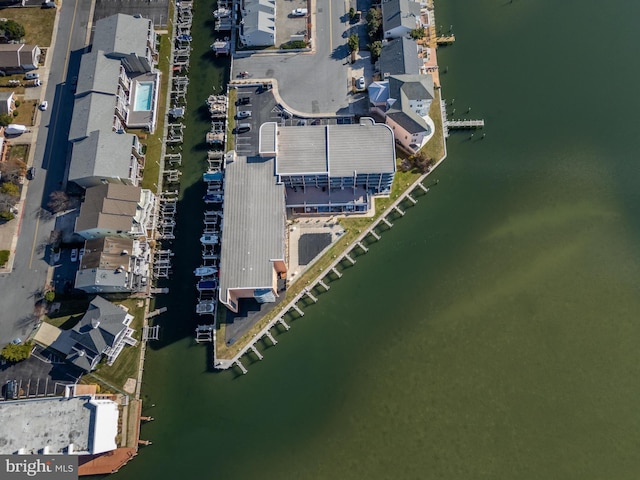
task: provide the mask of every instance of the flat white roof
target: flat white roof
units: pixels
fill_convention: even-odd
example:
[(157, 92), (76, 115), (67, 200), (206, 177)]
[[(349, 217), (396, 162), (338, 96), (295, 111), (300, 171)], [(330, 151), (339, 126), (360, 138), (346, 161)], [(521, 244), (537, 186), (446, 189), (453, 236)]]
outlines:
[(92, 396), (85, 395), (71, 398), (42, 398), (0, 402), (0, 454), (16, 454), (19, 450), (26, 454), (39, 454), (47, 446), (49, 454), (67, 454), (69, 445), (73, 445), (72, 454), (90, 454), (99, 453), (115, 449), (118, 424), (118, 405), (110, 400), (94, 400)]

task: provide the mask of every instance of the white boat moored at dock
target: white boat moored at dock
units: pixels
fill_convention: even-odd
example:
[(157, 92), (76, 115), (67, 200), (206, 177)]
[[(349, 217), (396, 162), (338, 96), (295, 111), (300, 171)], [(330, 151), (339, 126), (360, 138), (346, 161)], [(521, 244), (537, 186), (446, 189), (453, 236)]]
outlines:
[(196, 268), (194, 271), (194, 275), (201, 277), (209, 276), (213, 275), (217, 272), (217, 268), (210, 266), (203, 266)]

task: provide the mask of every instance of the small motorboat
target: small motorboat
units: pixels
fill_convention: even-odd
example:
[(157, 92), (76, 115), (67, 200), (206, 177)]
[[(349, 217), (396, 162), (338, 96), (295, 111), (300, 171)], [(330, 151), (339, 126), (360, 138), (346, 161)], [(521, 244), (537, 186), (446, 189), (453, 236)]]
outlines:
[(219, 239), (218, 235), (214, 234), (205, 234), (200, 238), (200, 242), (204, 245), (214, 245), (218, 243)]
[(222, 203), (223, 201), (223, 195), (219, 194), (206, 194), (203, 199), (206, 203), (210, 204), (211, 203)]
[(215, 310), (216, 303), (212, 300), (206, 300), (197, 304), (196, 309), (196, 313), (199, 314), (213, 314)]
[(191, 42), (192, 40), (192, 36), (187, 34), (182, 34), (177, 36), (177, 40), (180, 41), (187, 42)]
[(217, 271), (218, 270), (214, 267), (208, 266), (203, 266), (196, 268), (194, 271), (194, 275), (201, 277), (209, 276), (214, 275)]
[(197, 289), (200, 291), (214, 290), (217, 289), (217, 282), (214, 280), (200, 280), (197, 285)]

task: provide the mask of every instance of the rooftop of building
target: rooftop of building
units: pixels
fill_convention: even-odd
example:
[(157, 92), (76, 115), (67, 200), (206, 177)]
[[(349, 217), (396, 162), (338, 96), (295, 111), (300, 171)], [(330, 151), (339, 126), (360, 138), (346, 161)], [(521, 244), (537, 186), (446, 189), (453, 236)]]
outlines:
[(281, 175), (327, 174), (331, 177), (351, 176), (358, 173), (391, 173), (395, 171), (395, 148), (393, 134), (388, 126), (376, 123), (370, 119), (362, 118), (360, 124), (344, 125), (278, 127), (277, 141), (276, 174)]
[(264, 288), (273, 285), (274, 273), (272, 260), (285, 260), (285, 209), (284, 186), (275, 183), (273, 159), (237, 157), (234, 161), (227, 163), (225, 174), (224, 227), (222, 231), (222, 244), (220, 270), (220, 297), (223, 302), (227, 301), (228, 290), (238, 288)]
[(0, 454), (15, 454), (19, 452), (27, 454), (43, 453), (43, 448), (48, 447), (47, 453), (54, 454), (68, 453), (68, 446), (73, 443), (73, 453), (100, 453), (117, 448), (116, 441), (118, 418), (118, 407), (115, 402), (108, 400), (95, 400), (90, 396), (79, 396), (70, 398), (45, 398), (0, 402)]
[(110, 130), (106, 131), (95, 130), (91, 132), (87, 138), (74, 143), (68, 177), (70, 181), (91, 177), (118, 178), (125, 179), (129, 178), (132, 160), (132, 150), (136, 137), (132, 134), (119, 134)]
[(136, 186), (108, 183), (86, 189), (84, 201), (81, 206), (80, 214), (76, 221), (76, 231), (80, 232), (92, 229), (106, 229), (116, 231), (127, 232), (131, 230), (133, 218), (136, 214), (141, 195), (141, 189)]
[(141, 57), (147, 56), (147, 45), (148, 33), (152, 25), (149, 19), (138, 16), (134, 16), (122, 14), (117, 14), (98, 20), (95, 25), (95, 30), (93, 42), (93, 49), (102, 50), (108, 55), (125, 55), (134, 54)]

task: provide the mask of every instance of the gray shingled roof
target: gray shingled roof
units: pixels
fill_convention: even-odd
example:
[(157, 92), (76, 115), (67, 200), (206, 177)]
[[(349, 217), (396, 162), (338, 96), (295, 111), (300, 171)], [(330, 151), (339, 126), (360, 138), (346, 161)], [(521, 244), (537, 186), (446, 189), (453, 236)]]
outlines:
[(117, 14), (106, 18), (101, 19), (96, 22), (93, 43), (93, 48), (97, 50), (103, 50), (107, 55), (114, 54), (127, 55), (133, 53), (141, 57), (146, 57), (147, 42), (147, 38), (149, 26), (149, 20), (141, 17), (137, 18), (129, 15), (121, 14)]
[(228, 290), (236, 288), (269, 288), (273, 285), (274, 271), (272, 260), (285, 260), (285, 209), (284, 186), (275, 184), (273, 159), (266, 159), (238, 157), (226, 165), (225, 176), (224, 226), (222, 232), (222, 242), (220, 260), (220, 300), (226, 304), (228, 297)]
[(362, 124), (348, 125), (304, 126), (278, 127), (278, 154), (276, 160), (276, 174), (281, 175), (296, 175), (322, 173), (328, 173), (330, 177), (352, 176), (354, 172), (363, 173), (386, 173), (395, 171), (394, 156), (394, 144), (392, 131), (386, 125), (364, 120)]
[(273, 42), (275, 42), (275, 23), (273, 19), (275, 18), (275, 6), (268, 0), (245, 0), (244, 6), (245, 14), (242, 19), (243, 23), (243, 35), (247, 36), (251, 36), (253, 32), (263, 32), (270, 35), (274, 38)]
[(116, 338), (126, 327), (123, 323), (127, 314), (123, 309), (99, 296), (92, 300), (88, 309), (80, 321), (70, 330), (62, 331), (60, 341), (56, 341), (51, 347), (59, 349), (70, 346), (70, 350), (60, 352), (67, 355), (66, 359), (75, 365), (87, 371), (91, 370), (107, 347), (112, 347)]
[(416, 19), (420, 17), (420, 4), (412, 0), (387, 0), (382, 2), (382, 10), (383, 30), (386, 31), (402, 26), (411, 29), (416, 28)]
[(120, 71), (121, 62), (115, 59), (107, 58), (102, 50), (95, 50), (90, 53), (84, 54), (81, 59), (76, 91), (76, 96), (81, 96), (90, 91), (98, 92), (113, 95), (117, 94), (118, 78)]
[(135, 136), (131, 134), (118, 134), (111, 131), (106, 132), (92, 131), (88, 137), (73, 144), (73, 149), (68, 177), (70, 181), (75, 181), (90, 177), (118, 178), (129, 179), (133, 140)]
[(399, 92), (402, 92), (410, 100), (428, 99), (432, 100), (434, 97), (434, 87), (432, 75), (428, 74), (424, 75), (416, 74), (400, 74), (389, 77), (390, 98), (399, 98)]
[(132, 229), (132, 224), (140, 199), (141, 189), (137, 186), (108, 183), (86, 189), (85, 198), (80, 209), (80, 214), (76, 221), (76, 233), (96, 228), (105, 228), (127, 232)]
[(89, 94), (76, 99), (74, 103), (73, 115), (69, 132), (69, 141), (73, 142), (88, 137), (91, 132), (98, 130), (108, 132), (112, 130), (115, 108), (115, 97), (111, 95), (106, 95), (99, 93), (89, 93)]
[(378, 62), (379, 70), (382, 75), (389, 74), (389, 75), (406, 74), (418, 74), (420, 67), (416, 43), (411, 39), (404, 37), (400, 37), (387, 42), (383, 47)]
[(410, 133), (416, 133), (424, 131), (430, 131), (430, 127), (424, 119), (409, 107), (410, 100), (429, 100), (434, 98), (433, 83), (433, 79), (431, 75), (394, 75), (389, 78), (389, 98), (397, 100), (386, 113), (386, 115), (401, 126)]

